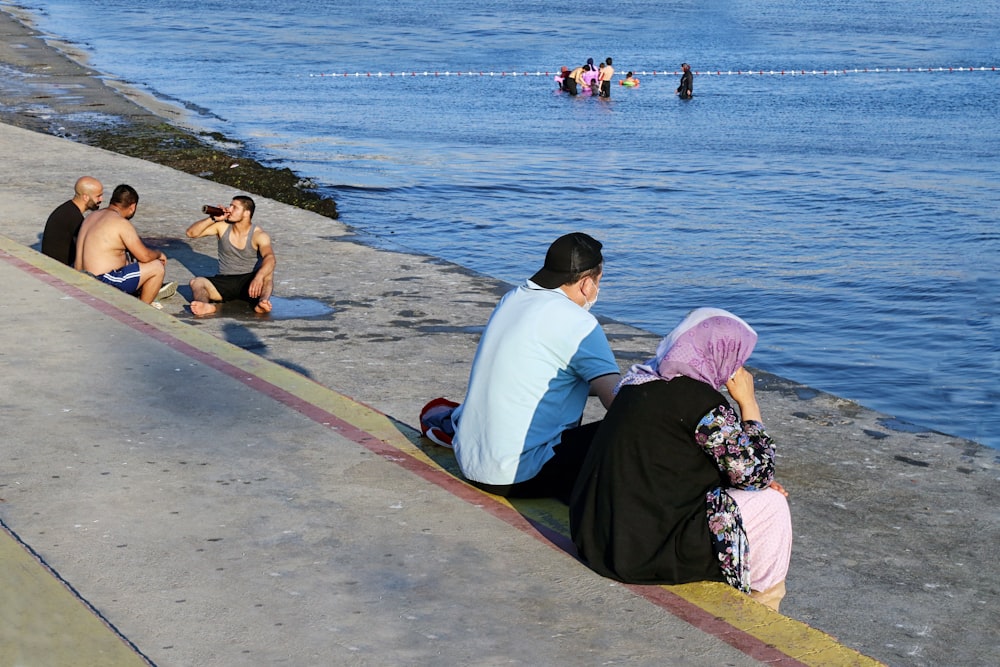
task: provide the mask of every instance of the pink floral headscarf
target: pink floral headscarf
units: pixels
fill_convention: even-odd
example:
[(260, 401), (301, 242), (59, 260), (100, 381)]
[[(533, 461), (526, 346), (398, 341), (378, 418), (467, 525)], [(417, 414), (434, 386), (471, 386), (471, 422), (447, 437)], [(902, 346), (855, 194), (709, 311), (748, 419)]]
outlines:
[(655, 357), (644, 364), (633, 365), (620, 384), (637, 384), (656, 379), (668, 380), (682, 375), (701, 381), (719, 391), (751, 355), (757, 340), (757, 334), (745, 321), (725, 310), (714, 308), (700, 308), (693, 311), (659, 344)]

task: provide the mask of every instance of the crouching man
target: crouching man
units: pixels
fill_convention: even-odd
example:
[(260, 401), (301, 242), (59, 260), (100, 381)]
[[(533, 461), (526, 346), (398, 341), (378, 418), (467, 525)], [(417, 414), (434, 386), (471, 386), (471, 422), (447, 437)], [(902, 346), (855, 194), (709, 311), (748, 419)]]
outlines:
[(128, 185), (123, 184), (115, 187), (108, 207), (94, 212), (87, 217), (80, 228), (77, 241), (75, 268), (92, 274), (99, 280), (130, 294), (136, 294), (144, 303), (153, 304), (163, 283), (167, 258), (165, 254), (148, 248), (139, 237), (131, 221), (136, 212), (139, 198), (135, 189)]

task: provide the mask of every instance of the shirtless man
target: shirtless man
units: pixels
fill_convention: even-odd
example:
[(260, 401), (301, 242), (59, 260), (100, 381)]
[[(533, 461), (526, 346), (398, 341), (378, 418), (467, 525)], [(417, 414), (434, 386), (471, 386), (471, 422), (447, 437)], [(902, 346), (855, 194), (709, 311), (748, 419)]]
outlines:
[(251, 221), (256, 206), (252, 198), (240, 195), (233, 198), (230, 207), (224, 209), (221, 216), (210, 216), (192, 224), (185, 232), (190, 239), (216, 235), (218, 242), (219, 273), (211, 277), (197, 276), (189, 282), (193, 293), (191, 309), (196, 316), (210, 315), (218, 310), (214, 302), (222, 302), (239, 299), (248, 302), (258, 314), (269, 313), (272, 308), (270, 300), (273, 288), (273, 274), (276, 262), (269, 235)]
[(612, 65), (612, 57), (607, 57), (604, 66), (600, 71), (600, 97), (607, 98), (609, 99), (611, 94), (611, 82), (615, 71)]
[[(163, 283), (167, 258), (164, 253), (152, 250), (143, 243), (130, 221), (135, 214), (138, 202), (138, 193), (130, 186), (123, 184), (115, 188), (108, 207), (93, 213), (86, 218), (78, 234), (75, 268), (92, 274), (100, 280), (130, 294), (137, 294), (144, 303), (152, 304)], [(131, 254), (131, 264), (126, 253)]]

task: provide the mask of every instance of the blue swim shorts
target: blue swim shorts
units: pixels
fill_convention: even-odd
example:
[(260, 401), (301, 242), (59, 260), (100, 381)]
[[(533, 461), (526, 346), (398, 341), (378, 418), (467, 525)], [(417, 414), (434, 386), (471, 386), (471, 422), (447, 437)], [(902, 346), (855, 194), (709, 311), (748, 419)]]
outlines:
[(97, 276), (97, 279), (107, 284), (111, 285), (128, 294), (132, 294), (138, 290), (140, 283), (140, 267), (139, 263), (133, 263), (116, 270)]

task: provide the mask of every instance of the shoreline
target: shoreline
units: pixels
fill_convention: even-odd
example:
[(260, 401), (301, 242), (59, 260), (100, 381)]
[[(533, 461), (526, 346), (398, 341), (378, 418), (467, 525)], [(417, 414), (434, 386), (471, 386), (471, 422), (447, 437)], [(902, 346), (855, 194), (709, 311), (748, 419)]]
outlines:
[[(780, 480), (791, 489), (796, 536), (785, 614), (835, 635), (847, 645), (894, 665), (992, 664), (997, 650), (983, 641), (997, 624), (996, 560), (989, 556), (998, 528), (1000, 452), (938, 431), (895, 431), (882, 421), (887, 415), (765, 372), (756, 373), (759, 399), (770, 431), (780, 444)], [(439, 394), (460, 399), (481, 328), (503, 290), (501, 283), (438, 258), (367, 247), (337, 223), (317, 234), (318, 215), (267, 200), (257, 203), (265, 221), (280, 221), (282, 267), (280, 295), (284, 300), (317, 299), (332, 308), (330, 316), (257, 318), (232, 311), (216, 318), (194, 319), (186, 309), (186, 279), (214, 264), (214, 244), (182, 238), (184, 208), (230, 195), (227, 187), (131, 158), (63, 140), (0, 126), (11, 172), (2, 188), (14, 206), (4, 233), (26, 247), (37, 247), (40, 224), (81, 168), (134, 180), (144, 197), (140, 219), (144, 237), (170, 255), (169, 276), (183, 285), (155, 317), (174, 316), (165, 326), (199, 329), (410, 425), (423, 402)], [(601, 318), (621, 365), (645, 358), (661, 336)], [(95, 115), (78, 100), (67, 100), (83, 82), (64, 79), (56, 100), (33, 100)], [(140, 113), (130, 100), (94, 98), (102, 112)], [(8, 73), (2, 64), (13, 39), (0, 44), (0, 96)], [(42, 114), (30, 113), (25, 121), (43, 122)], [(110, 95), (106, 85), (94, 79), (102, 95)], [(179, 373), (172, 364), (162, 374)]]
[(340, 217), (335, 200), (316, 192), (311, 181), (287, 168), (270, 167), (260, 162), (239, 142), (220, 134), (197, 129), (181, 106), (175, 106), (124, 82), (98, 72), (86, 65), (86, 55), (72, 44), (48, 38), (32, 24), (30, 11), (6, 6), (0, 8), (0, 120), (22, 128), (71, 139), (76, 142), (152, 162), (313, 212), (335, 220)]
[[(34, 26), (32, 10), (2, 4), (0, 14), (0, 110), (0, 122), (151, 162), (339, 221), (339, 212), (335, 200), (315, 192), (311, 180), (287, 168), (269, 167), (256, 160), (241, 141), (199, 128), (181, 103), (172, 103), (88, 66), (86, 53), (71, 42), (48, 36)], [(888, 414), (878, 425), (888, 431), (900, 433), (930, 433), (967, 441), (999, 455), (1000, 451), (986, 444)], [(19, 90), (28, 94), (20, 99), (12, 98)], [(845, 399), (865, 410), (873, 409), (849, 399)]]
[[(332, 219), (340, 219), (336, 201), (315, 191), (309, 178), (286, 168), (269, 167), (257, 161), (242, 142), (199, 128), (192, 120), (194, 113), (186, 110), (180, 100), (173, 103), (95, 70), (88, 65), (86, 53), (78, 46), (55, 37), (49, 37), (37, 29), (32, 22), (32, 10), (0, 5), (0, 30), (8, 22), (19, 25), (23, 32), (41, 45), (34, 58), (44, 64), (44, 72), (38, 71), (39, 65), (18, 65), (34, 79), (29, 84), (22, 82), (24, 88), (35, 87), (34, 93), (23, 101), (26, 106), (8, 105), (4, 97), (5, 78), (17, 77), (4, 67), (29, 48), (15, 54), (7, 34), (0, 48), (0, 119), (13, 125), (71, 139), (83, 144), (146, 160), (323, 215)], [(912, 414), (899, 420), (902, 424), (945, 433), (940, 421), (930, 426)], [(46, 118), (30, 106), (41, 102), (52, 109)], [(74, 75), (64, 74), (54, 60), (75, 69)], [(396, 248), (387, 237), (373, 244)], [(44, 88), (57, 88), (61, 94), (52, 94)], [(885, 427), (895, 431), (891, 421)], [(848, 396), (851, 389), (841, 389)]]

